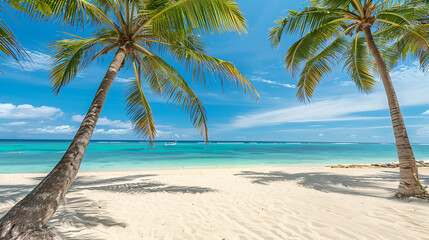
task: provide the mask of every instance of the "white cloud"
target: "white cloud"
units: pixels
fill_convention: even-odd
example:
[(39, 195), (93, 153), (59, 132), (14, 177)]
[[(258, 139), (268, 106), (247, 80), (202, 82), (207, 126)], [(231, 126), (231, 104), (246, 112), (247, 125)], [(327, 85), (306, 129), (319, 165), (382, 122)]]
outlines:
[(256, 71), (252, 73), (255, 73), (253, 74), (266, 75), (270, 73), (266, 71)]
[(342, 81), (338, 83), (340, 84), (338, 85), (343, 86), (355, 86), (355, 83), (352, 81)]
[[(124, 122), (123, 122), (119, 120), (111, 120), (106, 117), (102, 117), (98, 119), (97, 126), (110, 126), (118, 128), (116, 129), (105, 129), (103, 128), (99, 129), (95, 129), (94, 133), (97, 134), (121, 135), (132, 133), (132, 125), (130, 121)], [(84, 117), (83, 115), (73, 115), (72, 117), (72, 121), (77, 122), (82, 122), (82, 121)]]
[(323, 137), (325, 135), (323, 134), (319, 134), (320, 137)]
[(28, 131), (38, 133), (42, 133), (57, 134), (61, 134), (72, 133), (76, 131), (76, 128), (72, 126), (68, 125), (63, 125), (59, 126), (48, 126), (44, 128), (29, 129)]
[[(392, 125), (386, 125), (384, 126), (377, 126), (357, 127), (339, 127), (309, 128), (294, 128), (290, 129), (278, 130), (275, 132), (313, 132), (317, 130), (318, 131), (330, 131), (335, 130), (336, 132), (342, 130), (347, 131), (364, 130), (385, 129), (392, 129)], [(409, 129), (412, 128), (419, 128), (426, 127), (426, 125), (409, 125), (405, 126)]]
[(337, 100), (325, 100), (305, 105), (301, 105), (249, 115), (241, 118), (236, 118), (231, 125), (236, 128), (244, 128), (268, 125), (277, 125), (285, 123), (298, 122), (316, 122), (339, 121), (346, 121), (370, 119), (374, 119), (374, 117), (346, 116), (353, 113), (384, 109), (384, 102), (380, 99), (369, 99), (359, 104), (355, 104), (356, 99), (350, 96)]
[(101, 129), (97, 129), (96, 128), (95, 133), (100, 134), (107, 134), (118, 135), (122, 135), (126, 134), (131, 133), (131, 128), (127, 129), (107, 129), (109, 130)]
[(177, 128), (167, 125), (156, 125), (157, 133), (156, 139), (170, 140), (175, 139), (181, 138), (182, 139), (200, 139), (199, 132), (197, 131), (193, 128)]
[(27, 104), (19, 105), (17, 106), (13, 104), (9, 103), (4, 104), (0, 103), (0, 119), (24, 119), (47, 118), (55, 118), (60, 116), (64, 113), (58, 108), (45, 106), (37, 107)]
[(429, 115), (429, 110), (428, 110), (424, 112), (423, 111), (422, 115)]
[(82, 115), (73, 115), (72, 117), (72, 121), (78, 122), (82, 122), (84, 118), (84, 116)]
[(429, 128), (427, 127), (423, 127), (425, 128), (421, 128), (417, 130), (417, 135), (420, 136), (429, 136)]
[(261, 77), (257, 76), (252, 76), (250, 79), (251, 81), (267, 83), (267, 84), (279, 86), (290, 88), (295, 88), (296, 86), (294, 85), (281, 83), (276, 81), (265, 79)]
[(421, 137), (425, 137), (429, 136), (429, 125), (427, 124), (423, 124), (425, 125), (418, 125), (414, 126), (419, 128), (416, 130), (416, 134)]
[[(132, 126), (131, 121), (123, 122), (119, 120), (111, 120), (106, 117), (102, 117), (98, 119), (97, 126), (111, 126), (121, 128), (131, 128)], [(82, 122), (82, 121), (84, 117), (83, 115), (73, 115), (72, 117), (72, 121), (77, 122)]]
[(157, 128), (157, 138), (163, 138), (170, 137), (172, 135), (172, 131), (168, 131), (160, 130)]
[(1, 125), (8, 126), (20, 126), (28, 124), (26, 123), (28, 122), (21, 121), (19, 122), (14, 122), (4, 123)]
[(116, 82), (127, 83), (131, 81), (134, 81), (135, 79), (134, 77), (126, 78), (116, 77), (115, 80)]
[[(50, 55), (49, 55), (36, 51), (27, 50), (27, 52), (31, 59), (30, 61), (22, 61), (21, 64), (24, 68), (27, 71), (31, 72), (40, 70), (45, 71), (49, 70), (50, 66), (52, 63)], [(6, 63), (5, 64), (5, 65), (16, 68), (20, 68), (20, 65), (15, 62), (11, 61)]]
[[(246, 128), (270, 125), (277, 125), (294, 122), (316, 122), (339, 121), (368, 120), (389, 118), (388, 112), (386, 111), (386, 117), (370, 117), (355, 115), (373, 111), (386, 110), (388, 109), (384, 88), (380, 85), (376, 92), (369, 95), (357, 94), (353, 94), (334, 96), (324, 100), (316, 101), (310, 104), (300, 104), (293, 106), (280, 109), (252, 113), (245, 116), (236, 117), (229, 126), (233, 128)], [(418, 65), (414, 64), (406, 68), (402, 67), (400, 70), (392, 71), (391, 73), (397, 92), (401, 107), (409, 106), (426, 105), (429, 103), (429, 83), (426, 76), (419, 71)]]

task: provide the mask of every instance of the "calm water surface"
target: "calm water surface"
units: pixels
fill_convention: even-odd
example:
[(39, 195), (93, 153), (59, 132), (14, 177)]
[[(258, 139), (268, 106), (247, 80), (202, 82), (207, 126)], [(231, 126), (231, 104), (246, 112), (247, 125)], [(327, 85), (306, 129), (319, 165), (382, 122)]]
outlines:
[[(369, 144), (347, 143), (289, 143), (259, 142), (213, 142), (206, 147), (206, 143), (196, 142), (179, 142), (175, 145), (169, 147), (163, 142), (158, 142), (150, 149), (147, 142), (125, 141), (92, 141), (87, 150), (81, 167), (83, 171), (98, 170), (142, 168), (206, 166), (251, 165), (317, 165), (340, 164), (359, 164), (397, 161), (396, 149), (394, 144)], [(0, 140), (0, 173), (14, 173), (47, 172), (51, 170), (60, 159), (71, 141), (36, 141)], [(429, 160), (429, 145), (417, 144), (413, 146), (417, 160)]]

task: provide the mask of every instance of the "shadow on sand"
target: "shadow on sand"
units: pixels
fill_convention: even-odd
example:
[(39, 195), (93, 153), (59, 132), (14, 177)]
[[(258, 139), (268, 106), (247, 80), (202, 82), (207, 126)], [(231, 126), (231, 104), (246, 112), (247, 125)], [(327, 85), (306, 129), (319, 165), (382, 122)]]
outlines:
[[(387, 198), (374, 192), (370, 190), (381, 190), (393, 193), (388, 199), (394, 199), (394, 194), (396, 190), (396, 184), (387, 184), (394, 187), (386, 187), (386, 182), (396, 183), (399, 182), (399, 176), (398, 172), (390, 171), (385, 170), (376, 174), (369, 174), (357, 176), (345, 175), (323, 172), (293, 173), (289, 173), (281, 171), (261, 172), (245, 171), (235, 174), (235, 176), (241, 176), (252, 180), (252, 183), (266, 185), (273, 182), (290, 181), (295, 181), (301, 186), (324, 192), (330, 192), (365, 196), (381, 198)], [(425, 175), (419, 175), (422, 182), (429, 185), (429, 176)]]
[[(54, 231), (60, 239), (85, 239), (98, 240), (96, 236), (86, 233), (80, 233), (80, 229), (91, 228), (100, 225), (107, 227), (120, 227), (124, 228), (127, 226), (125, 222), (118, 221), (108, 216), (108, 212), (104, 208), (104, 203), (91, 200), (78, 192), (85, 189), (133, 194), (146, 194), (155, 192), (195, 194), (218, 191), (215, 189), (190, 186), (180, 186), (168, 185), (154, 181), (151, 177), (157, 176), (150, 173), (145, 175), (131, 175), (122, 177), (101, 179), (89, 176), (77, 177), (68, 193), (76, 193), (74, 194), (68, 194), (60, 207), (48, 224)], [(36, 185), (0, 185), (0, 203), (8, 203), (6, 208), (0, 208), (0, 217), (4, 215), (15, 203), (21, 199), (33, 189)], [(32, 179), (37, 183), (44, 179), (41, 177), (36, 177)], [(57, 227), (64, 226), (61, 228)]]

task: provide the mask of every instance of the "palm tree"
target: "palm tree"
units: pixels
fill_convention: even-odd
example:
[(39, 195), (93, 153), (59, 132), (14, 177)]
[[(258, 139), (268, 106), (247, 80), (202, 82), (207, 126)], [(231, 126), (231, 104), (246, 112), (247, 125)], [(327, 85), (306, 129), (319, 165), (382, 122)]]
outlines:
[[(405, 36), (414, 43), (418, 42), (429, 46), (424, 35), (414, 29), (423, 15), (427, 14), (429, 6), (424, 1), (380, 0), (310, 0), (308, 6), (298, 11), (289, 10), (289, 15), (275, 22), (276, 26), (270, 29), (269, 37), (273, 46), (278, 46), (284, 33), (297, 34), (301, 37), (288, 50), (285, 57), (285, 65), (293, 77), (299, 72), (299, 81), (297, 85), (297, 97), (303, 101), (309, 100), (314, 94), (315, 88), (325, 75), (331, 73), (332, 69), (337, 63), (342, 62), (359, 90), (365, 93), (371, 93), (375, 84), (374, 75), (377, 70), (384, 86), (388, 101), (400, 165), (400, 182), (396, 197), (418, 196), (426, 193), (419, 181), (416, 163), (396, 94), (390, 75), (388, 67), (380, 52), (380, 48), (386, 43)], [(377, 36), (378, 44), (374, 39), (373, 32)]]
[(182, 110), (188, 112), (195, 127), (208, 139), (207, 118), (204, 107), (183, 77), (157, 53), (161, 53), (182, 64), (192, 74), (195, 81), (205, 83), (207, 79), (217, 78), (223, 83), (231, 82), (242, 86), (244, 91), (251, 94), (256, 98), (260, 97), (249, 81), (229, 62), (209, 56), (205, 51), (204, 44), (199, 34), (229, 31), (246, 32), (245, 21), (236, 2), (228, 0), (166, 0), (162, 1), (154, 0), (139, 1), (135, 0), (97, 0), (97, 6), (90, 6), (94, 11), (95, 23), (98, 28), (91, 36), (85, 38), (72, 35), (68, 38), (50, 43), (54, 53), (54, 63), (50, 75), (54, 92), (58, 94), (62, 88), (72, 81), (76, 75), (92, 61), (110, 53), (114, 53), (114, 57), (89, 109), (69, 147), (60, 161), (50, 173), (22, 200), (13, 207), (0, 221), (0, 239), (7, 239), (22, 236), (28, 233), (50, 235), (49, 231), (43, 227), (55, 212), (74, 180), (104, 104), (108, 92), (118, 71), (125, 65), (132, 66), (136, 77), (129, 85), (126, 92), (127, 112), (133, 123), (136, 132), (152, 141), (157, 136), (152, 111), (141, 85), (145, 83), (154, 94), (164, 97), (169, 103), (180, 106)]

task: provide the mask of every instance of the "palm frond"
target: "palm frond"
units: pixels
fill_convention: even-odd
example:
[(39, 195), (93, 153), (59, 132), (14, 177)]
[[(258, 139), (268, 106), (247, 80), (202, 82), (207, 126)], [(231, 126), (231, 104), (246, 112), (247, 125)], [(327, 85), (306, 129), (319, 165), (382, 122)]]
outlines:
[(315, 56), (307, 61), (302, 71), (301, 72), (299, 81), (297, 87), (298, 88), (297, 95), (298, 99), (302, 101), (309, 101), (314, 94), (317, 85), (323, 78), (323, 77), (332, 72), (332, 69), (341, 59), (348, 46), (348, 42), (345, 38), (341, 37), (333, 41), (327, 46), (323, 46), (323, 50)]
[(429, 51), (429, 24), (411, 24), (413, 25), (395, 26), (391, 26), (382, 30), (376, 32), (375, 35), (379, 41), (385, 42), (386, 49), (385, 56), (390, 67), (394, 67), (395, 64), (400, 60), (404, 60), (408, 56), (412, 54), (418, 58), (421, 64), (421, 69), (426, 73), (429, 69), (427, 58), (427, 55)]
[(166, 98), (166, 101), (177, 106), (181, 106), (181, 110), (190, 114), (191, 120), (196, 129), (200, 129), (201, 136), (205, 136), (206, 141), (208, 141), (208, 133), (206, 112), (201, 102), (189, 86), (184, 78), (171, 66), (161, 58), (156, 55), (149, 56), (140, 57), (144, 65), (143, 70), (145, 71), (143, 78), (147, 80), (148, 84), (153, 87), (157, 82), (158, 89), (155, 86), (155, 92)]
[(275, 21), (276, 26), (270, 28), (270, 32), (268, 36), (273, 47), (279, 46), (281, 39), (284, 34), (297, 34), (302, 36), (317, 29), (329, 24), (333, 21), (340, 19), (345, 16), (331, 9), (318, 8), (314, 7), (307, 7), (303, 10), (298, 12), (290, 10), (288, 10), (289, 15), (280, 19)]
[(48, 19), (55, 19), (60, 21), (66, 24), (78, 25), (82, 25), (88, 23), (95, 24), (99, 25), (107, 22), (109, 18), (97, 5), (101, 2), (109, 1), (107, 0), (98, 0), (94, 1), (82, 0), (38, 0), (44, 2), (49, 6), (52, 12)]
[(360, 11), (362, 8), (361, 0), (309, 0), (310, 5), (313, 6), (321, 7), (326, 8), (334, 8), (351, 10), (355, 10)]
[(188, 71), (192, 72), (194, 80), (206, 83), (206, 78), (210, 78), (219, 79), (223, 85), (229, 82), (242, 87), (244, 92), (252, 94), (253, 97), (257, 99), (259, 95), (251, 83), (232, 63), (213, 57), (205, 53), (205, 47), (200, 39), (193, 35), (186, 35), (188, 36), (167, 46), (171, 54), (178, 62), (183, 63)]
[(10, 57), (14, 60), (19, 63), (21, 61), (19, 60), (24, 60), (28, 58), (28, 55), (20, 44), (17, 40), (10, 28), (5, 24), (3, 20), (0, 19), (0, 50), (3, 54), (2, 58)]
[(394, 24), (394, 25), (404, 27), (411, 27), (415, 25), (417, 21), (421, 20), (423, 16), (427, 15), (429, 11), (429, 4), (418, 1), (414, 1), (406, 4), (397, 5), (390, 7), (382, 8), (378, 10), (376, 16), (375, 14), (376, 21), (380, 21), (380, 24), (377, 25), (377, 29), (381, 30)]
[(290, 47), (286, 53), (285, 60), (285, 65), (293, 77), (300, 71), (302, 67), (302, 63), (312, 57), (316, 54), (323, 49), (324, 43), (338, 36), (343, 32), (346, 27), (346, 22), (332, 22), (321, 26), (321, 27), (315, 29), (304, 36), (296, 42)]
[(174, 32), (177, 34), (182, 34), (189, 30), (194, 30), (203, 33), (210, 33), (230, 31), (230, 32), (235, 31), (239, 33), (246, 33), (246, 21), (236, 2), (228, 0), (181, 0), (179, 1), (163, 1), (165, 4), (152, 11), (145, 10), (140, 12), (141, 15), (151, 17), (141, 26), (137, 32), (139, 32), (149, 25), (153, 28), (153, 32)]
[(135, 80), (129, 83), (126, 91), (125, 91), (127, 106), (127, 114), (131, 119), (133, 123), (134, 129), (139, 135), (144, 137), (148, 137), (151, 142), (154, 141), (156, 134), (156, 130), (154, 121), (153, 117), (153, 113), (148, 101), (143, 91), (141, 80), (141, 67), (137, 67), (136, 61), (134, 58), (133, 66), (136, 76)]
[(370, 93), (374, 88), (376, 82), (373, 75), (374, 75), (373, 71), (375, 64), (373, 60), (370, 56), (369, 50), (367, 46), (365, 38), (361, 37), (360, 38), (358, 33), (355, 38), (351, 40), (347, 51), (344, 56), (345, 62), (345, 67), (349, 73), (350, 76), (356, 85), (359, 91), (366, 93)]
[[(81, 71), (96, 57), (101, 56), (97, 52), (102, 46), (115, 38), (107, 31), (98, 31), (96, 36), (88, 38), (81, 38), (75, 37), (52, 42), (49, 47), (54, 51), (53, 55), (54, 61), (52, 65), (52, 69), (50, 73), (50, 77), (53, 90), (57, 95), (62, 88), (75, 78), (77, 74)], [(107, 46), (108, 51), (103, 51), (106, 53), (115, 49), (111, 45)], [(107, 41), (104, 44), (103, 41)]]

